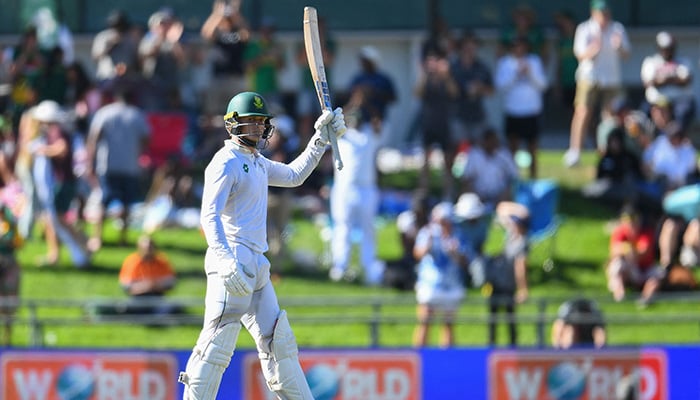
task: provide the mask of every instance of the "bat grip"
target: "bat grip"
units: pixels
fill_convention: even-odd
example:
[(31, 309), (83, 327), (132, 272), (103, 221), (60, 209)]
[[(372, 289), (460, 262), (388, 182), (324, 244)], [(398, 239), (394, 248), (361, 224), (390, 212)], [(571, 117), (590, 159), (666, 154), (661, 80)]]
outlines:
[[(343, 164), (337, 142), (337, 133), (333, 132), (329, 132), (329, 137), (335, 168), (339, 171), (343, 169)], [(337, 132), (342, 133), (343, 132)], [(331, 128), (326, 128), (329, 129)]]

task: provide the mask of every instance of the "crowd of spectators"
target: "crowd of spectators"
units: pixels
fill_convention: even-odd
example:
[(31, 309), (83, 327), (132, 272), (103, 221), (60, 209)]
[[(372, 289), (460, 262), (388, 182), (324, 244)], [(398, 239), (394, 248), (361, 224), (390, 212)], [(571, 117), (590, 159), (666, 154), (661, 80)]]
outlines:
[[(630, 286), (642, 289), (642, 304), (648, 304), (675, 264), (694, 267), (700, 253), (700, 230), (697, 218), (684, 218), (665, 207), (664, 197), (698, 181), (697, 152), (689, 134), (695, 120), (695, 97), (689, 84), (693, 78), (691, 62), (678, 54), (675, 35), (664, 30), (654, 37), (658, 52), (645, 58), (640, 66), (640, 82), (645, 88), (643, 102), (633, 105), (621, 86), (620, 67), (632, 45), (622, 24), (614, 21), (607, 1), (592, 0), (590, 18), (579, 23), (565, 10), (555, 15), (556, 41), (550, 46), (532, 8), (514, 8), (511, 23), (502, 31), (493, 68), (480, 57), (481, 39), (471, 30), (454, 35), (448, 30), (433, 30), (424, 43), (413, 93), (421, 104), (412, 131), (425, 156), (416, 185), (416, 208), (398, 218), (404, 246), (404, 264), (417, 270), (420, 325), (414, 343), (425, 344), (428, 324), (435, 310), (447, 312), (443, 345), (451, 345), (450, 323), (470, 272), (469, 262), (481, 258), (492, 216), (501, 217), (511, 238), (527, 235), (527, 219), (513, 212), (499, 216), (499, 206), (514, 200), (512, 189), (518, 180), (539, 178), (538, 149), (546, 97), (551, 95), (571, 110), (571, 143), (563, 161), (569, 168), (577, 165), (589, 131), (594, 129), (598, 159), (595, 179), (584, 188), (584, 195), (620, 210), (627, 203), (636, 207), (622, 212), (622, 225), (613, 232), (607, 275), (614, 300), (623, 300)], [(91, 47), (92, 65), (84, 65), (75, 57), (70, 32), (46, 9), (39, 10), (16, 44), (0, 52), (0, 83), (10, 87), (0, 98), (3, 162), (7, 167), (0, 198), (16, 220), (18, 236), (31, 239), (36, 221), (46, 227), (47, 253), (36, 265), (49, 266), (57, 264), (60, 244), (69, 247), (73, 266), (88, 268), (91, 256), (102, 248), (102, 224), (107, 216), (117, 216), (122, 228), (118, 244), (127, 245), (127, 230), (136, 220), (147, 234), (163, 224), (196, 225), (181, 210), (196, 210), (199, 199), (198, 177), (189, 172), (206, 163), (225, 137), (221, 115), (232, 94), (254, 89), (270, 101), (278, 134), (265, 153), (279, 162), (291, 159), (313, 132), (311, 122), (319, 110), (308, 71), (302, 67), (302, 87), (290, 103), (276, 84), (285, 61), (272, 18), (263, 18), (255, 29), (250, 26), (236, 1), (214, 1), (211, 13), (196, 34), (185, 32), (183, 22), (169, 6), (154, 11), (145, 27), (134, 23), (123, 9), (108, 14), (105, 29), (95, 35)], [(359, 105), (346, 115), (356, 118), (351, 125), (358, 137), (378, 138), (371, 155), (392, 130), (386, 115), (398, 97), (391, 75), (381, 70), (382, 54), (372, 45), (359, 50), (357, 72), (338, 95), (338, 105)], [(187, 134), (171, 153), (155, 155), (157, 135), (150, 117), (165, 113), (187, 115)], [(272, 257), (287, 258), (283, 234), (290, 217), (291, 196), (270, 191), (269, 229)], [(526, 245), (514, 239), (504, 249), (507, 267), (515, 271), (511, 287), (506, 289), (508, 314), (527, 295), (527, 281), (519, 266), (527, 255)], [(295, 194), (317, 198), (313, 211), (329, 212), (325, 188), (335, 177), (329, 159)], [(348, 234), (334, 242), (332, 280), (340, 280), (348, 267)], [(435, 148), (444, 156), (442, 192), (430, 203), (431, 176), (430, 159)], [(488, 125), (484, 101), (496, 93), (502, 101), (503, 133)], [(431, 304), (434, 283), (457, 279), (449, 304)], [(331, 75), (337, 45), (321, 17), (324, 58)], [(335, 210), (335, 228), (358, 225), (358, 221), (341, 221), (338, 215), (349, 215), (348, 209)], [(641, 247), (638, 222), (643, 219), (652, 236)], [(448, 247), (434, 245), (454, 229), (455, 241)], [(368, 259), (377, 257), (372, 245), (363, 243)], [(57, 30), (47, 36), (46, 19), (52, 20)], [(545, 68), (556, 64), (555, 78), (548, 78)], [(297, 62), (306, 65), (303, 48), (298, 48)], [(86, 224), (95, 224), (92, 237), (84, 235)], [(138, 202), (144, 203), (138, 218), (131, 214)], [(494, 295), (490, 310), (495, 314), (500, 304)], [(363, 160), (363, 165), (376, 169), (376, 160)], [(376, 263), (362, 259), (367, 271)], [(369, 239), (373, 228), (364, 220)], [(597, 106), (603, 108), (600, 118), (594, 115)], [(378, 277), (364, 280), (376, 284)]]

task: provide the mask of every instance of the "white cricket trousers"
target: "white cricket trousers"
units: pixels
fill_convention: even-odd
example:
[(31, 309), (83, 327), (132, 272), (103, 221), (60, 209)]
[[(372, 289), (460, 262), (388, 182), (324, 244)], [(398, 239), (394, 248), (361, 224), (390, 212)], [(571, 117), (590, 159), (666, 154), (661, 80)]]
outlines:
[(365, 279), (368, 283), (377, 284), (380, 277), (376, 271), (376, 245), (375, 220), (377, 213), (379, 198), (378, 190), (374, 187), (362, 188), (357, 187), (349, 189), (333, 187), (331, 194), (330, 203), (332, 223), (332, 232), (331, 247), (333, 268), (346, 271), (349, 266), (355, 233), (359, 233), (359, 251), (360, 261), (365, 273)]

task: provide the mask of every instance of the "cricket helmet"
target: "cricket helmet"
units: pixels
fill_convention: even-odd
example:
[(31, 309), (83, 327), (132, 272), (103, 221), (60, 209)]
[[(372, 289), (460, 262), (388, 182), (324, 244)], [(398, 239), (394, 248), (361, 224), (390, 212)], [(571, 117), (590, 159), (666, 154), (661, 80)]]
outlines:
[[(274, 126), (269, 122), (273, 116), (268, 110), (267, 104), (262, 96), (254, 92), (243, 92), (232, 97), (228, 104), (224, 120), (225, 126), (229, 134), (238, 136), (240, 140), (247, 145), (254, 146), (260, 149), (265, 147), (274, 130)], [(240, 123), (238, 117), (265, 117), (264, 124), (265, 128), (262, 134), (260, 135), (261, 139), (257, 144), (245, 137), (255, 135), (250, 133), (242, 133), (241, 127), (247, 125), (257, 125), (253, 123)]]

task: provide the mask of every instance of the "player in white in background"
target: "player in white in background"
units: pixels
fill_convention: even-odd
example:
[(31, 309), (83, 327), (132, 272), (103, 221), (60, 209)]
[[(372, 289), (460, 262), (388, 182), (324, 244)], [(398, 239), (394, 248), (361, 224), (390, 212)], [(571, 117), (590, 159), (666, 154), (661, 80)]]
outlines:
[(270, 120), (273, 116), (269, 113), (264, 99), (256, 93), (242, 92), (230, 99), (224, 119), (226, 128), (231, 136), (214, 156), (206, 169), (200, 222), (208, 244), (205, 260), (207, 279), (204, 324), (185, 371), (180, 374), (180, 382), (185, 384), (184, 399), (191, 400), (215, 399), (224, 371), (228, 367), (242, 325), (246, 328), (255, 341), (264, 376), (270, 389), (281, 399), (304, 400), (313, 398), (298, 360), (298, 348), (285, 311), (281, 310), (270, 279), (270, 263), (263, 254), (267, 251), (266, 224), (268, 186), (293, 187), (301, 185), (318, 164), (332, 135), (342, 134), (345, 126), (342, 110), (324, 111), (314, 125), (316, 132), (300, 155), (288, 164), (272, 161), (261, 155), (258, 150), (264, 147), (273, 131)]
[(366, 284), (374, 286), (381, 284), (384, 270), (383, 264), (376, 259), (376, 246), (374, 222), (377, 214), (379, 201), (379, 191), (377, 185), (377, 177), (376, 156), (380, 141), (380, 130), (371, 128), (360, 130), (359, 125), (366, 97), (364, 89), (356, 89), (345, 108), (348, 113), (348, 130), (338, 142), (338, 147), (343, 157), (344, 166), (342, 170), (335, 169), (333, 183), (330, 195), (330, 209), (332, 221), (332, 238), (331, 242), (332, 266), (329, 273), (331, 280), (338, 281), (346, 276), (350, 262), (355, 232), (359, 232), (359, 260), (364, 272), (364, 280)]

